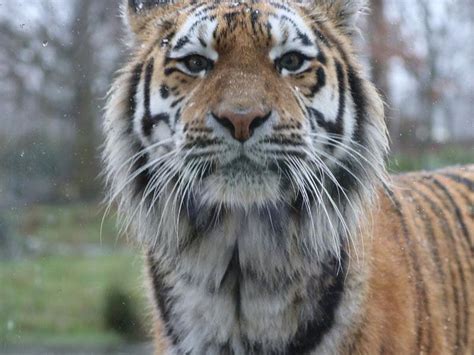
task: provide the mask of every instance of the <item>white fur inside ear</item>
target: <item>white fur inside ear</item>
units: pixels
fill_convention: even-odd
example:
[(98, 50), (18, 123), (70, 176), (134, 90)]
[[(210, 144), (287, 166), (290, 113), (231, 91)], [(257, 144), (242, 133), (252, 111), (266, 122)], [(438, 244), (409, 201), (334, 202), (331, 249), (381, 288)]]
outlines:
[(360, 15), (367, 12), (368, 6), (368, 0), (306, 0), (307, 5), (316, 9), (319, 9), (325, 13), (321, 14), (330, 18), (335, 21), (337, 26), (343, 28), (349, 32), (353, 32), (355, 30), (357, 21)]
[(121, 16), (126, 29), (125, 38), (127, 44), (131, 47), (136, 46), (140, 41), (140, 32), (144, 30), (146, 24), (151, 22), (150, 14), (155, 14), (153, 22), (159, 22), (159, 21), (170, 7), (170, 5), (176, 4), (176, 0), (122, 0), (120, 8)]

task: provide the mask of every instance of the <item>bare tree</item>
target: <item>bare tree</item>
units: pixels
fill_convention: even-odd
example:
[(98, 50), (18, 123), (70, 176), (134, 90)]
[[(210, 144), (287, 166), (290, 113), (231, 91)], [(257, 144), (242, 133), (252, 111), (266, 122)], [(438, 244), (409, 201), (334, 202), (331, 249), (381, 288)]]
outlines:
[[(0, 105), (4, 113), (0, 116), (2, 123), (0, 145), (11, 145), (2, 147), (4, 151), (27, 151), (24, 159), (11, 159), (17, 175), (22, 176), (20, 171), (24, 171), (24, 179), (10, 179), (11, 183), (19, 184), (19, 192), (34, 185), (35, 177), (28, 170), (48, 170), (49, 181), (42, 179), (42, 191), (50, 191), (47, 187), (63, 189), (62, 185), (67, 185), (68, 197), (97, 198), (100, 182), (98, 176), (98, 130), (103, 100), (120, 55), (121, 38), (118, 0), (73, 0), (65, 2), (50, 0), (38, 2), (5, 2), (0, 8), (0, 77), (2, 81), (0, 88)], [(27, 154), (34, 155), (27, 163), (42, 164), (42, 168), (35, 168), (26, 164)], [(54, 154), (42, 155), (39, 146), (54, 150)], [(36, 14), (32, 18), (25, 14)]]

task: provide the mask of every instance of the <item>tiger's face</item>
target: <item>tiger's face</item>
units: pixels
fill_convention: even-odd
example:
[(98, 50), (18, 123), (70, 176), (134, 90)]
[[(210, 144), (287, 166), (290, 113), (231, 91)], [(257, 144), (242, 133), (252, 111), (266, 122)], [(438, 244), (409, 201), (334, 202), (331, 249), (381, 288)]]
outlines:
[[(325, 6), (317, 7), (310, 1), (198, 1), (194, 2), (136, 1), (130, 0), (128, 8), (130, 24), (135, 33), (133, 57), (129, 72), (128, 134), (133, 136), (134, 156), (143, 152), (135, 162), (136, 177), (143, 177), (143, 194), (170, 184), (175, 187), (167, 193), (191, 196), (202, 205), (244, 206), (293, 201), (297, 199), (309, 200), (312, 194), (318, 199), (323, 199), (325, 181), (333, 181), (340, 186), (353, 175), (357, 178), (357, 170), (372, 169), (369, 164), (360, 164), (362, 168), (353, 165), (351, 161), (371, 161), (370, 154), (380, 155), (384, 149), (384, 137), (374, 137), (381, 142), (377, 152), (370, 151), (370, 130), (383, 136), (383, 123), (372, 117), (374, 111), (380, 116), (381, 104), (371, 85), (358, 76), (357, 64), (348, 60), (350, 50), (349, 35), (324, 10)], [(365, 99), (370, 93), (376, 99)], [(347, 166), (346, 172), (337, 176)]]

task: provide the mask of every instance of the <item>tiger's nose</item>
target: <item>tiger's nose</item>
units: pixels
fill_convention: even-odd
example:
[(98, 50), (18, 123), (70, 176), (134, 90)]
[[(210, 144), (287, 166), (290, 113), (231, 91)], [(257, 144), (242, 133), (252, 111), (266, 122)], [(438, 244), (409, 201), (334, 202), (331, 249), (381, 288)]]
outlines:
[(267, 111), (259, 109), (245, 110), (238, 111), (226, 110), (212, 113), (213, 118), (222, 126), (229, 130), (233, 138), (241, 142), (247, 141), (253, 134), (255, 129), (263, 125), (271, 116), (271, 111)]

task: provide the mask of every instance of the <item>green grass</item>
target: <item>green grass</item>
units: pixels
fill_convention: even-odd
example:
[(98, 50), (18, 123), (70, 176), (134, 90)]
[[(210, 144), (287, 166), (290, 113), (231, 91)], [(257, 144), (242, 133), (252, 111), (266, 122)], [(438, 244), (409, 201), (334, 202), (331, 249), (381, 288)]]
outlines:
[(396, 154), (390, 157), (388, 165), (389, 172), (402, 172), (424, 170), (433, 170), (452, 165), (473, 164), (474, 162), (474, 147), (445, 146), (422, 153), (411, 154), (409, 153)]
[(115, 223), (115, 217), (112, 212), (104, 215), (105, 207), (94, 204), (73, 204), (69, 205), (50, 206), (38, 205), (8, 213), (7, 218), (11, 224), (15, 225), (19, 236), (39, 238), (44, 243), (48, 243), (52, 245), (55, 243), (76, 246), (88, 244), (92, 244), (98, 247), (115, 247), (113, 246), (124, 244), (124, 238), (118, 238)]
[[(141, 280), (142, 262), (139, 252), (130, 246), (126, 248), (123, 238), (117, 240), (113, 217), (105, 221), (101, 244), (100, 237), (100, 228), (102, 217), (101, 209), (94, 204), (65, 206), (38, 206), (8, 213), (5, 219), (9, 222), (11, 231), (20, 244), (22, 239), (34, 238), (44, 244), (40, 253), (28, 252), (19, 259), (0, 260), (0, 344), (107, 344), (122, 341), (118, 334), (105, 328), (104, 312), (107, 290), (117, 286), (130, 296), (130, 300), (140, 312), (139, 317), (143, 319), (145, 302)], [(92, 251), (76, 253), (83, 245), (88, 245)], [(68, 247), (59, 254), (55, 249), (58, 244)], [(44, 249), (53, 251), (45, 254)]]
[(79, 338), (88, 339), (94, 343), (118, 339), (116, 335), (104, 329), (103, 311), (105, 291), (113, 285), (118, 285), (125, 290), (142, 306), (144, 301), (141, 295), (140, 275), (141, 265), (140, 259), (134, 256), (125, 254), (112, 255), (86, 258), (70, 256), (38, 258), (34, 260), (6, 262), (0, 264), (0, 329), (0, 343), (23, 342), (34, 339), (42, 339), (48, 342), (73, 342)]

